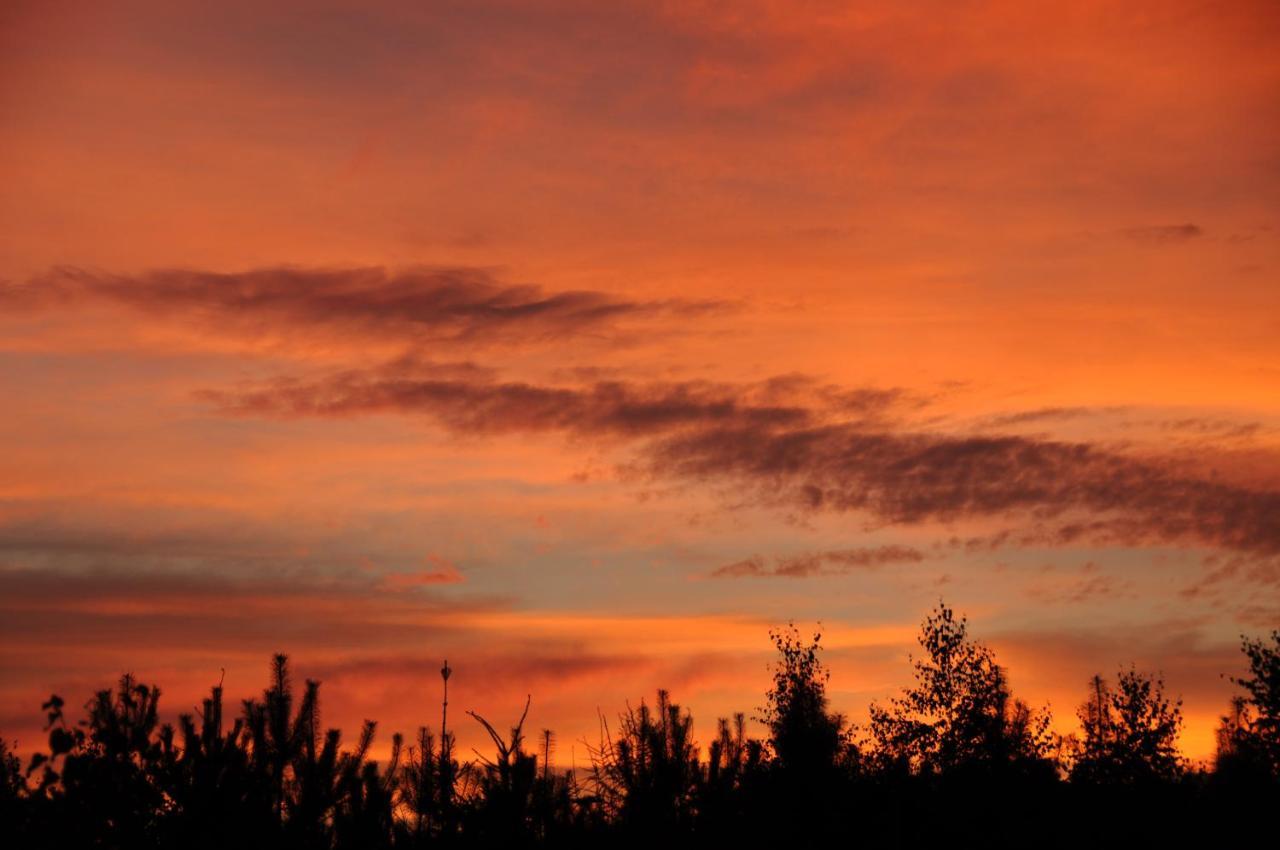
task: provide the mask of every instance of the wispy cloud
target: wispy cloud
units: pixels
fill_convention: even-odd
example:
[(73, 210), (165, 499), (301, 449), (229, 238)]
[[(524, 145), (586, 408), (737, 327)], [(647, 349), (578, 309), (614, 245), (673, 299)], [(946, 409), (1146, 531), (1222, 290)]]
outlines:
[(1057, 542), (1103, 538), (1129, 543), (1153, 540), (1212, 546), (1264, 554), (1280, 553), (1280, 490), (1244, 488), (1193, 475), (1170, 462), (1132, 457), (1097, 445), (1013, 436), (957, 436), (906, 431), (874, 431), (852, 423), (790, 429), (715, 428), (663, 440), (649, 449), (645, 462), (652, 473), (699, 480), (730, 480), (752, 487), (759, 501), (837, 513), (861, 511), (886, 524), (912, 524), (982, 517), (1006, 517), (1055, 524)]
[(986, 420), (985, 424), (995, 428), (1045, 422), (1071, 420), (1115, 412), (1120, 408), (1058, 407), (1047, 407), (992, 416)]
[(382, 580), (382, 586), (391, 590), (401, 590), (406, 588), (444, 584), (462, 583), (464, 576), (453, 562), (439, 555), (432, 553), (427, 556), (425, 568), (411, 571), (394, 571), (385, 573)]
[(634, 444), (632, 472), (658, 477), (730, 484), (743, 500), (807, 511), (862, 514), (881, 524), (904, 525), (993, 517), (1034, 524), (1049, 541), (1174, 542), (1265, 554), (1280, 552), (1280, 490), (1238, 486), (1218, 481), (1167, 458), (1135, 456), (1100, 444), (1024, 436), (950, 434), (921, 429), (899, 416), (904, 408), (901, 393), (835, 389), (793, 377), (753, 384), (645, 384), (617, 381), (565, 387), (483, 380), (441, 380), (387, 367), (300, 380), (289, 379), (204, 394), (226, 411), (241, 415), (331, 416), (381, 412), (423, 415), (458, 433), (557, 432), (618, 438)]
[(925, 559), (925, 554), (915, 548), (899, 545), (886, 545), (878, 547), (843, 549), (805, 553), (793, 556), (774, 558), (771, 565), (758, 555), (716, 569), (710, 575), (716, 578), (761, 577), (779, 577), (802, 578), (826, 575), (840, 575), (859, 570), (874, 569), (891, 563), (917, 563)]
[(242, 415), (305, 416), (343, 416), (374, 413), (396, 413), (428, 416), (449, 429), (467, 433), (495, 433), (559, 431), (585, 435), (647, 437), (688, 428), (704, 428), (718, 423), (736, 427), (750, 426), (768, 429), (814, 423), (832, 414), (877, 416), (897, 404), (901, 394), (891, 390), (838, 390), (798, 376), (785, 376), (751, 384), (732, 384), (697, 381), (670, 383), (642, 383), (620, 380), (558, 385), (493, 380), (481, 374), (441, 374), (435, 364), (402, 361), (372, 370), (352, 370), (306, 379), (285, 378), (228, 390), (205, 390), (199, 395), (228, 412)]
[(68, 309), (88, 302), (113, 304), (165, 319), (242, 332), (325, 330), (394, 336), (405, 343), (450, 342), (485, 344), (548, 340), (566, 335), (607, 333), (626, 321), (696, 316), (732, 308), (728, 302), (717, 300), (634, 300), (589, 290), (548, 291), (536, 285), (505, 283), (485, 268), (419, 267), (393, 271), (380, 267), (329, 269), (280, 266), (235, 273), (221, 273), (183, 269), (154, 271), (139, 275), (117, 275), (64, 267), (21, 284), (0, 285), (0, 303), (10, 309), (41, 310)]
[(1183, 224), (1133, 227), (1123, 229), (1120, 233), (1125, 237), (1139, 243), (1151, 245), (1163, 245), (1184, 243), (1202, 236), (1204, 231), (1198, 225), (1190, 223)]

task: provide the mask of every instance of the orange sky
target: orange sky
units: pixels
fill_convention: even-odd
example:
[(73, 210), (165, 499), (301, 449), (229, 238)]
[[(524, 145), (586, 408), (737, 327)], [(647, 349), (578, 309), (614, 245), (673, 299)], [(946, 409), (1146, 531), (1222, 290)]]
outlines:
[(439, 660), (449, 655), (455, 704), (504, 722), (532, 692), (531, 723), (560, 732), (559, 760), (583, 759), (598, 716), (667, 686), (709, 736), (716, 716), (758, 707), (768, 683), (770, 625), (823, 621), (835, 706), (855, 719), (907, 681), (916, 625), (942, 595), (1007, 664), (1015, 691), (1071, 727), (1087, 676), (1133, 663), (1163, 675), (1185, 702), (1185, 752), (1203, 758), (1241, 662), (1238, 637), (1280, 626), (1280, 17), (1274, 2), (784, 2), (15, 3), (0, 8), (0, 683), (0, 734), (28, 743), (39, 737), (39, 701), (56, 689), (73, 704), (126, 669), (161, 683), (170, 711), (187, 709), (226, 667), (228, 691), (246, 697), (264, 686), (269, 653), (290, 651), (301, 675), (323, 679), (328, 721), (352, 731), (366, 715), (404, 732), (437, 720)]

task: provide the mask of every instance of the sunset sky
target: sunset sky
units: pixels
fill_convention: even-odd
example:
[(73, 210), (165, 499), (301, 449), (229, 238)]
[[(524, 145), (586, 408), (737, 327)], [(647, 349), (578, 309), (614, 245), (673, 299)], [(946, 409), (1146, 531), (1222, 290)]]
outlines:
[(324, 721), (353, 733), (366, 716), (387, 732), (439, 724), (440, 661), (451, 662), (450, 716), (466, 755), (482, 733), (465, 708), (505, 726), (532, 693), (529, 727), (558, 731), (557, 761), (583, 763), (599, 722), (663, 686), (692, 711), (704, 743), (717, 716), (757, 709), (769, 684), (770, 627), (822, 623), (833, 707), (855, 720), (907, 682), (918, 623), (941, 597), (961, 612), (1007, 667), (1014, 692), (1071, 731), (1088, 676), (1138, 665), (1185, 699), (1184, 752), (1205, 758), (1243, 662), (1238, 641), (1280, 625), (1280, 5), (1260, 2), (699, 2), (423, 0), (400, 2), (16, 2), (0, 4), (0, 732), (25, 752), (41, 740), (41, 701), (56, 690), (74, 707), (126, 670), (162, 685), (167, 716), (189, 710), (222, 675), (236, 699), (261, 692), (271, 652), (290, 652), (298, 675), (323, 681)]

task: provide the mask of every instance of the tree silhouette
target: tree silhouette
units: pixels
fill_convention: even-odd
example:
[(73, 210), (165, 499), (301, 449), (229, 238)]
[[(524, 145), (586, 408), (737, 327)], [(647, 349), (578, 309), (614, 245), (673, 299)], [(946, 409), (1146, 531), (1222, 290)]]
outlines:
[(409, 747), (403, 764), (400, 788), (400, 802), (408, 813), (407, 834), (414, 844), (424, 844), (431, 838), (439, 838), (445, 829), (441, 788), (446, 776), (451, 777), (457, 774), (457, 764), (442, 768), (445, 753), (437, 751), (434, 737), (428, 727), (419, 727), (415, 745)]
[(279, 827), (268, 784), (251, 770), (249, 750), (243, 743), (244, 719), (237, 719), (229, 730), (224, 731), (223, 687), (219, 685), (211, 688), (210, 696), (203, 700), (199, 728), (190, 714), (180, 715), (178, 726), (180, 737), (179, 753), (166, 765), (165, 786), (175, 808), (183, 817), (166, 820), (166, 839), (181, 846), (192, 847), (250, 846), (264, 836), (274, 835)]
[(25, 822), (27, 813), (23, 798), (26, 785), (21, 765), (21, 760), (16, 754), (12, 753), (8, 742), (0, 737), (0, 829), (6, 824), (11, 825), (10, 830), (18, 834), (27, 833), (28, 828)]
[(1234, 705), (1234, 723), (1230, 731), (1230, 752), (1237, 767), (1248, 761), (1250, 771), (1265, 773), (1273, 778), (1280, 779), (1280, 629), (1270, 633), (1269, 640), (1243, 638), (1241, 648), (1248, 661), (1250, 675), (1246, 677), (1233, 677), (1232, 681), (1242, 687), (1247, 694), (1242, 703)]
[[(357, 750), (341, 757), (332, 796), (332, 832), (335, 847), (352, 849), (390, 846), (395, 831), (394, 810), (399, 775), (398, 770), (403, 741), (399, 733), (393, 736), (391, 754), (385, 771), (380, 771), (378, 764), (366, 758), (376, 730), (376, 724), (366, 720)], [(326, 837), (321, 829), (315, 838), (308, 842), (309, 846), (323, 846)]]
[(629, 707), (621, 716), (616, 740), (605, 725), (601, 747), (592, 751), (592, 777), (594, 786), (605, 807), (627, 830), (640, 834), (672, 834), (692, 821), (693, 805), (701, 777), (701, 771), (692, 734), (692, 716), (671, 701), (667, 691), (659, 689), (655, 710), (642, 700), (638, 708)]
[(496, 844), (518, 843), (522, 837), (530, 835), (534, 814), (533, 807), (538, 780), (537, 757), (524, 750), (524, 726), (531, 703), (531, 696), (527, 701), (519, 720), (511, 729), (508, 737), (504, 738), (485, 718), (473, 711), (467, 712), (486, 730), (495, 748), (495, 756), (490, 758), (477, 753), (482, 762), (477, 773), (479, 789), (478, 802), (474, 813), (478, 830)]
[(132, 675), (123, 675), (116, 688), (99, 691), (86, 705), (87, 718), (77, 727), (68, 727), (63, 712), (64, 701), (54, 695), (44, 705), (48, 722), (49, 754), (36, 753), (27, 770), (28, 776), (40, 770), (39, 782), (30, 792), (33, 799), (30, 827), (50, 844), (102, 842), (114, 846), (146, 846), (155, 843), (165, 799), (155, 781), (164, 758), (172, 753), (173, 728), (159, 726), (157, 710), (160, 690), (138, 682)]
[[(261, 701), (246, 700), (243, 705), (246, 729), (256, 773), (267, 778), (273, 806), (278, 820), (284, 820), (287, 784), (292, 763), (304, 753), (311, 764), (317, 763), (317, 707), (319, 683), (309, 680), (306, 684), (306, 691), (296, 717), (292, 716), (293, 694), (287, 655), (278, 654), (273, 657), (271, 667), (271, 687), (265, 690)], [(337, 730), (331, 730), (327, 736), (322, 754), (336, 764)], [(315, 786), (308, 781), (305, 788), (312, 790)]]
[(312, 681), (295, 697), (286, 655), (272, 658), (269, 686), (233, 720), (225, 718), (223, 685), (214, 686), (200, 707), (171, 726), (160, 722), (160, 690), (128, 675), (84, 704), (83, 720), (69, 720), (57, 695), (44, 702), (48, 746), (23, 767), (0, 737), (0, 839), (19, 848), (260, 848), (274, 850), (383, 850), (438, 847), (751, 846), (823, 847), (856, 842), (885, 847), (1241, 846), (1249, 834), (1274, 833), (1276, 704), (1280, 634), (1242, 642), (1250, 673), (1234, 680), (1243, 688), (1220, 725), (1214, 773), (1187, 771), (1175, 747), (1183, 717), (1159, 679), (1129, 668), (1111, 682), (1095, 676), (1079, 713), (1081, 733), (1071, 748), (1070, 783), (1057, 771), (1046, 712), (1035, 712), (1011, 696), (1006, 676), (987, 647), (969, 637), (966, 621), (942, 603), (923, 622), (913, 684), (885, 706), (873, 706), (867, 752), (852, 743), (844, 717), (830, 709), (819, 633), (804, 641), (793, 625), (770, 634), (778, 653), (762, 713), (769, 741), (751, 740), (744, 715), (721, 719), (701, 761), (690, 714), (659, 690), (656, 703), (627, 708), (614, 735), (602, 718), (601, 747), (591, 750), (591, 782), (584, 787), (551, 767), (554, 733), (540, 734), (541, 758), (526, 749), (524, 728), (532, 700), (506, 736), (474, 711), (495, 749), (460, 767), (424, 726), (409, 746), (393, 734), (385, 763), (370, 759), (378, 726), (367, 720), (348, 751), (337, 729), (320, 730), (320, 683)]
[(717, 725), (717, 737), (709, 744), (705, 775), (697, 802), (700, 822), (705, 830), (715, 834), (737, 833), (741, 825), (751, 816), (753, 805), (761, 795), (764, 765), (764, 747), (761, 742), (747, 737), (745, 713), (736, 713), (731, 721), (727, 718), (720, 718)]
[(819, 658), (821, 632), (815, 632), (810, 642), (804, 642), (793, 623), (785, 628), (771, 631), (770, 636), (779, 654), (773, 668), (773, 685), (766, 694), (767, 701), (760, 718), (770, 731), (769, 747), (777, 765), (797, 777), (815, 776), (822, 780), (845, 754), (849, 740), (843, 715), (829, 712), (826, 690), (830, 674)]
[(990, 649), (969, 637), (965, 617), (956, 617), (952, 609), (941, 602), (923, 622), (918, 640), (925, 657), (912, 659), (916, 685), (906, 688), (886, 706), (872, 704), (870, 711), (870, 730), (873, 742), (873, 756), (882, 767), (930, 775), (946, 775), (957, 771), (994, 773), (1012, 770), (1043, 775), (1054, 770), (1049, 712), (1036, 712), (1011, 696), (1004, 671), (997, 665)]
[(1181, 700), (1171, 701), (1165, 696), (1163, 680), (1132, 669), (1120, 672), (1115, 686), (1111, 687), (1098, 675), (1091, 680), (1089, 697), (1078, 711), (1084, 738), (1079, 742), (1071, 772), (1071, 780), (1103, 784), (1128, 784), (1172, 781), (1181, 776), (1184, 768), (1177, 749), (1177, 739), (1182, 727)]

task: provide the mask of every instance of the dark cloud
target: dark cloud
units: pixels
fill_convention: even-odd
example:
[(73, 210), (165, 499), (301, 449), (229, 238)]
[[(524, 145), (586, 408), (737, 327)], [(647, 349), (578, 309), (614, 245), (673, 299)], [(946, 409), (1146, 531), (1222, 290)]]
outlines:
[(1161, 421), (1155, 424), (1163, 430), (1193, 434), (1199, 436), (1212, 436), (1218, 439), (1246, 439), (1254, 437), (1264, 430), (1262, 424), (1257, 422), (1243, 423), (1231, 420), (1187, 417), (1179, 419)]
[[(1089, 561), (1076, 574), (1057, 580), (1052, 578), (1032, 585), (1028, 590), (1028, 595), (1041, 601), (1056, 604), (1077, 604), (1092, 601), (1099, 598), (1115, 599), (1122, 597), (1133, 597), (1132, 583), (1120, 580), (1113, 576), (1105, 574), (1095, 562)], [(1052, 571), (1052, 567), (1046, 566), (1045, 570)]]
[(712, 576), (720, 578), (731, 577), (747, 577), (771, 575), (772, 571), (767, 567), (762, 557), (758, 555), (754, 555), (749, 558), (720, 567), (713, 571)]
[(511, 609), (510, 600), (490, 595), (439, 594), (435, 588), (414, 587), (412, 592), (384, 588), (373, 574), (334, 575), (318, 570), (262, 571), (261, 575), (232, 577), (210, 571), (167, 568), (154, 569), (10, 569), (0, 567), (0, 643), (7, 648), (39, 651), (42, 658), (74, 664), (74, 655), (81, 652), (133, 654), (141, 648), (173, 653), (195, 652), (237, 655), (247, 652), (263, 658), (282, 647), (304, 646), (313, 651), (371, 652), (390, 646), (422, 646), (461, 635), (473, 615), (496, 615)]
[(900, 545), (886, 545), (878, 547), (843, 549), (808, 553), (784, 558), (775, 558), (771, 567), (759, 555), (715, 569), (711, 575), (717, 578), (778, 576), (796, 578), (844, 574), (857, 570), (872, 569), (891, 563), (916, 563), (927, 557), (917, 549)]
[(1280, 589), (1280, 556), (1258, 558), (1235, 554), (1230, 555), (1212, 554), (1203, 559), (1207, 571), (1192, 584), (1182, 589), (1181, 595), (1188, 599), (1203, 598), (1217, 601), (1223, 597), (1223, 591), (1248, 586), (1253, 588), (1255, 592), (1261, 590), (1270, 595)]
[(1233, 485), (1191, 472), (1173, 460), (1132, 456), (1098, 445), (1023, 436), (977, 436), (918, 431), (889, 419), (901, 396), (893, 391), (836, 390), (793, 375), (749, 385), (601, 382), (580, 387), (433, 378), (403, 365), (374, 370), (345, 372), (308, 381), (291, 379), (204, 394), (227, 411), (243, 415), (328, 416), (389, 412), (425, 415), (457, 433), (557, 432), (634, 440), (637, 454), (628, 469), (634, 474), (727, 484), (743, 499), (808, 511), (859, 512), (889, 526), (1004, 516), (1033, 525), (1032, 537), (1054, 544), (1103, 540), (1128, 543), (1154, 541), (1199, 544), (1258, 554), (1280, 553), (1280, 489)]
[[(407, 602), (414, 610), (467, 609), (467, 603), (452, 595), (447, 599), (427, 594), (388, 594), (378, 574), (353, 571), (337, 574), (311, 567), (285, 567), (240, 575), (198, 568), (188, 569), (170, 564), (154, 567), (115, 566), (86, 568), (43, 565), (37, 568), (0, 565), (0, 610), (54, 611), (86, 605), (110, 608), (113, 603), (144, 603), (171, 610), (176, 615), (194, 600), (217, 599), (229, 605), (221, 613), (237, 617), (245, 613), (239, 608), (248, 601), (278, 602), (303, 608), (323, 603), (364, 602), (381, 604), (392, 598)], [(486, 607), (498, 604), (492, 599), (485, 602)]]
[[(203, 594), (227, 599), (299, 597), (314, 592), (313, 600), (382, 596), (390, 592), (424, 605), (435, 599), (433, 587), (464, 582), (465, 571), (448, 556), (397, 543), (402, 525), (378, 526), (392, 532), (387, 542), (295, 518), (290, 523), (264, 523), (243, 515), (175, 506), (150, 506), (143, 510), (111, 510), (99, 504), (77, 511), (60, 502), (0, 503), (0, 594), (24, 598), (37, 608), (65, 593), (99, 601), (135, 598), (156, 601), (193, 598)], [(375, 523), (377, 518), (363, 517), (358, 523)]]
[(1054, 519), (1058, 543), (1107, 535), (1117, 540), (1196, 543), (1264, 554), (1280, 552), (1280, 491), (1238, 487), (1192, 476), (1158, 460), (1139, 459), (1087, 444), (1008, 436), (984, 437), (868, 430), (854, 423), (795, 428), (712, 428), (668, 438), (648, 447), (645, 464), (652, 473), (691, 479), (719, 479), (751, 484), (761, 500), (835, 512), (862, 511), (889, 525), (996, 516), (1021, 516), (1041, 523)]
[(992, 427), (1001, 427), (1046, 421), (1076, 419), (1119, 410), (1119, 408), (1057, 407), (1050, 407), (995, 416), (986, 420), (986, 424)]
[[(375, 370), (350, 371), (308, 380), (286, 379), (233, 391), (207, 391), (201, 396), (238, 415), (337, 416), (379, 412), (422, 414), (460, 433), (490, 433), (560, 431), (589, 435), (644, 437), (690, 427), (705, 427), (718, 423), (772, 428), (801, 425), (815, 421), (814, 398), (825, 391), (791, 376), (747, 386), (698, 382), (639, 384), (622, 381), (601, 381), (582, 386), (551, 386), (519, 382), (502, 382), (424, 373), (420, 364), (399, 364)], [(843, 392), (823, 401), (848, 412), (860, 407), (870, 415), (886, 408), (896, 397), (891, 391), (869, 391), (864, 395)]]
[(336, 269), (280, 267), (225, 274), (191, 270), (159, 270), (136, 276), (114, 275), (64, 267), (21, 285), (0, 285), (0, 303), (11, 308), (46, 309), (93, 301), (116, 304), (150, 314), (243, 331), (287, 331), (307, 328), (395, 335), (407, 342), (424, 341), (494, 342), (551, 339), (568, 334), (605, 333), (624, 320), (697, 315), (729, 308), (725, 302), (674, 300), (635, 301), (587, 290), (548, 292), (535, 285), (506, 285), (485, 269), (417, 267), (393, 272), (379, 267)]
[(433, 554), (426, 556), (427, 568), (410, 571), (393, 571), (385, 573), (382, 580), (382, 587), (391, 590), (400, 590), (408, 588), (442, 584), (454, 584), (464, 582), (464, 576), (453, 562), (438, 555)]
[(1125, 237), (1139, 243), (1153, 245), (1159, 245), (1184, 243), (1203, 235), (1203, 230), (1197, 225), (1190, 223), (1176, 225), (1147, 226), (1127, 228), (1119, 232)]

